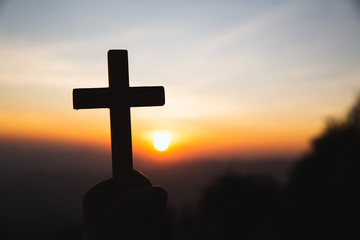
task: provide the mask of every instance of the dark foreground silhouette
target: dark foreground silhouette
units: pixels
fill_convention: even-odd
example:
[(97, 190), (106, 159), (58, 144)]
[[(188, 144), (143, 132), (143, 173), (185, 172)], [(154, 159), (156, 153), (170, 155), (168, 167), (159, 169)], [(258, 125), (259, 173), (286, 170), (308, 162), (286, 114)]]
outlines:
[(134, 170), (131, 179), (131, 189), (123, 192), (114, 191), (115, 188), (113, 179), (106, 180), (89, 189), (85, 194), (83, 203), (84, 209), (84, 240), (97, 240), (124, 239), (128, 240), (143, 239), (164, 239), (166, 236), (165, 228), (166, 207), (167, 193), (161, 187), (153, 186), (149, 180), (144, 175)]

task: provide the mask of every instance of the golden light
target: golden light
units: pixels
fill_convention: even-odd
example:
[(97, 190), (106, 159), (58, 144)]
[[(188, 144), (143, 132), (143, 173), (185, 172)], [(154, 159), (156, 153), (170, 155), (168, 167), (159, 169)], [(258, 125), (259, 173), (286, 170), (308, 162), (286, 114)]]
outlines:
[(155, 133), (153, 139), (154, 143), (154, 147), (159, 151), (165, 151), (169, 146), (171, 138), (170, 134), (166, 132), (162, 131)]

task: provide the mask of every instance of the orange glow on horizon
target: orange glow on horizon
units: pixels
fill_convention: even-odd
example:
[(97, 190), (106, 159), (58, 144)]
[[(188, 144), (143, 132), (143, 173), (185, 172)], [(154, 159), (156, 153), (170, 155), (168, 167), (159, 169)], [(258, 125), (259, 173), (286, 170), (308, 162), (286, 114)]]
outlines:
[[(220, 159), (232, 157), (263, 157), (275, 155), (296, 155), (309, 149), (308, 143), (316, 131), (316, 126), (295, 127), (290, 125), (285, 126), (280, 124), (269, 126), (235, 126), (224, 122), (210, 123), (193, 123), (186, 127), (173, 126), (163, 130), (171, 134), (171, 143), (165, 151), (159, 151), (154, 148), (153, 141), (153, 134), (160, 129), (154, 129), (152, 125), (135, 119), (133, 126), (133, 148), (134, 156), (160, 163), (170, 163), (182, 160), (218, 158)], [(87, 111), (78, 112), (74, 111), (76, 115), (73, 119), (66, 117), (57, 119), (42, 117), (22, 117), (17, 120), (11, 116), (1, 115), (2, 139), (21, 139), (50, 141), (67, 143), (77, 145), (88, 145), (110, 150), (110, 126), (107, 114), (97, 112), (88, 114)], [(97, 120), (92, 117), (100, 115)]]
[(134, 155), (149, 159), (156, 162), (175, 162), (180, 160), (205, 159), (214, 159), (216, 158), (223, 159), (231, 157), (248, 158), (274, 156), (295, 156), (309, 149), (309, 145), (305, 135), (300, 130), (293, 132), (293, 136), (287, 136), (287, 131), (280, 129), (276, 131), (277, 135), (272, 132), (257, 132), (253, 130), (244, 130), (234, 129), (230, 132), (225, 131), (221, 134), (216, 132), (200, 132), (196, 134), (190, 134), (169, 131), (173, 138), (171, 144), (167, 150), (162, 152), (158, 151), (154, 148), (150, 137), (152, 132), (141, 134), (144, 136), (134, 135), (133, 139)]

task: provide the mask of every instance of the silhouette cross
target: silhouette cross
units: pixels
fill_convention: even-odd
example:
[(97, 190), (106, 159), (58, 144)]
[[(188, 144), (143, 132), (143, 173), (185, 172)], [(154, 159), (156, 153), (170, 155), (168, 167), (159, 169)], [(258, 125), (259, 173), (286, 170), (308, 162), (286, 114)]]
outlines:
[(128, 58), (127, 50), (108, 50), (108, 64), (109, 88), (95, 88), (73, 89), (73, 109), (79, 109), (102, 108), (110, 108), (111, 138), (112, 164), (112, 170), (113, 178), (117, 187), (123, 188), (127, 188), (130, 183), (128, 182), (133, 170), (132, 153), (131, 124), (130, 107), (151, 106), (161, 106), (165, 104), (164, 87), (129, 87)]

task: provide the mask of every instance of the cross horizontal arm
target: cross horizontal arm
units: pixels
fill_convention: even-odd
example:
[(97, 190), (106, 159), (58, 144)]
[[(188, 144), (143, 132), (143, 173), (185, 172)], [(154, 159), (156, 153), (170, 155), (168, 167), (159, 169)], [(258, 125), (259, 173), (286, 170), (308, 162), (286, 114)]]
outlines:
[[(127, 102), (128, 106), (133, 107), (154, 106), (163, 106), (165, 103), (165, 96), (164, 87), (160, 86), (154, 86), (150, 87), (130, 87), (128, 92), (121, 96), (121, 100), (120, 99), (116, 99), (118, 104), (119, 100)], [(127, 99), (127, 101), (122, 99)]]
[(154, 106), (161, 106), (165, 104), (165, 97), (164, 88), (156, 86), (157, 87), (130, 87), (121, 91), (117, 90), (113, 90), (109, 88), (95, 88), (73, 89), (73, 108), (76, 109), (104, 108), (117, 107), (131, 107)]
[(111, 94), (110, 93), (110, 89), (108, 88), (86, 88), (82, 89), (73, 89), (73, 108), (75, 109), (79, 109), (100, 108), (104, 108), (109, 107), (110, 100), (109, 98)]

